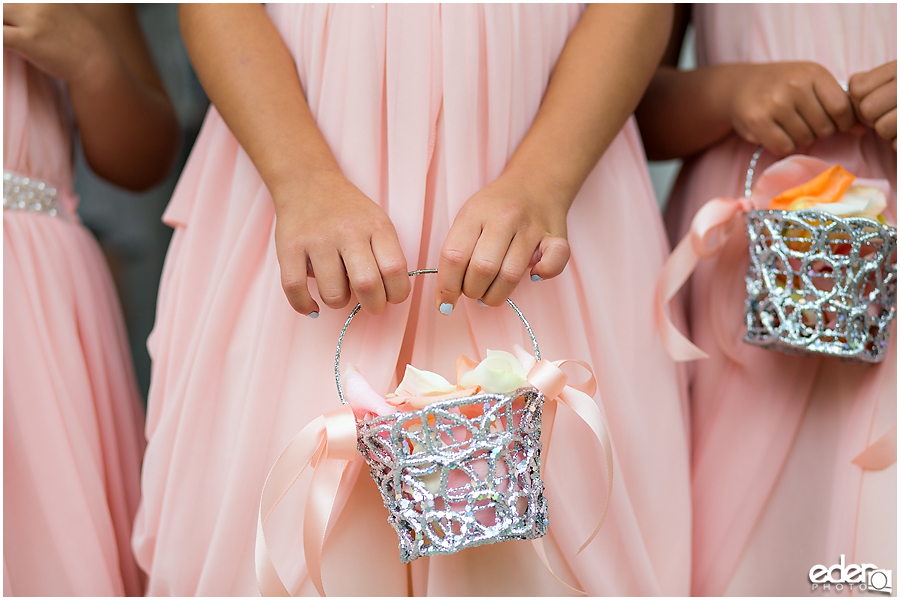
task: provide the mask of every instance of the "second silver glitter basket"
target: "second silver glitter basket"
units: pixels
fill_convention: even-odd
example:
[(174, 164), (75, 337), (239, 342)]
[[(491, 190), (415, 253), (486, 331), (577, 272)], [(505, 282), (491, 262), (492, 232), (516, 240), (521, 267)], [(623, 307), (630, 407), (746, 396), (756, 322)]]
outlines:
[[(897, 229), (864, 217), (840, 217), (819, 210), (752, 210), (745, 215), (751, 263), (746, 276), (747, 301), (745, 305), (746, 343), (790, 353), (820, 354), (857, 362), (876, 363), (884, 359), (889, 343), (891, 325), (896, 314), (897, 254)], [(752, 159), (745, 183), (745, 196), (750, 196), (753, 173), (761, 151), (757, 150)]]
[[(422, 409), (357, 421), (358, 450), (367, 462), (389, 514), (387, 519), (398, 535), (401, 562), (407, 563), (422, 556), (454, 553), (465, 548), (516, 539), (536, 539), (545, 535), (548, 527), (547, 502), (541, 477), (541, 420), (544, 395), (536, 388), (527, 386), (507, 394), (486, 393), (435, 402)], [(359, 310), (358, 305), (348, 318), (341, 333), (335, 356), (335, 377), (341, 401), (346, 404), (340, 378), (340, 354), (345, 331)], [(525, 317), (512, 301), (507, 300), (524, 325), (532, 342), (536, 359), (541, 360), (538, 344)], [(435, 269), (413, 271), (409, 275), (434, 274)]]

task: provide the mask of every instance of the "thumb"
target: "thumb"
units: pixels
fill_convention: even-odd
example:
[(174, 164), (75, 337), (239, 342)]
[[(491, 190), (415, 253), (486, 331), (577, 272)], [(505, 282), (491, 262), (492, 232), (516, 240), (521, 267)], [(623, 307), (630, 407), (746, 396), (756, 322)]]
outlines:
[(533, 281), (544, 279), (549, 279), (557, 276), (562, 273), (570, 257), (571, 252), (569, 244), (566, 239), (559, 237), (546, 237), (542, 240), (538, 250), (539, 257), (536, 263), (531, 270)]

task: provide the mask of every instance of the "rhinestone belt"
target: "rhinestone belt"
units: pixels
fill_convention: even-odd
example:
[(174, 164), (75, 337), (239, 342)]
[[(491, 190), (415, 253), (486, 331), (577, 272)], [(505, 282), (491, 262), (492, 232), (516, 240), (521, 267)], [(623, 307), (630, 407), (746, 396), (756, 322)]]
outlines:
[(3, 177), (3, 210), (12, 210), (38, 212), (54, 216), (65, 216), (67, 213), (59, 198), (57, 189), (44, 181), (10, 172), (4, 170)]

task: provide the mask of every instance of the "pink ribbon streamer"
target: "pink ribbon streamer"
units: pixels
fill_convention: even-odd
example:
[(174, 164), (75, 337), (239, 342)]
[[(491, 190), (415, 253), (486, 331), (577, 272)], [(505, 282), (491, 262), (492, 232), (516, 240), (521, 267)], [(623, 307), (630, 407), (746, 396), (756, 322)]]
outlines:
[[(602, 513), (594, 529), (579, 549), (576, 556), (582, 552), (596, 537), (606, 517), (610, 503), (613, 480), (613, 459), (611, 443), (605, 422), (597, 404), (592, 398), (597, 388), (593, 373), (589, 365), (583, 361), (573, 360), (548, 361), (543, 359), (530, 369), (527, 379), (535, 387), (541, 391), (547, 400), (554, 400), (571, 408), (591, 429), (599, 441), (604, 454), (607, 470), (607, 493)], [(562, 580), (551, 567), (547, 558), (543, 538), (531, 541), (540, 560), (555, 579), (569, 591), (582, 595), (586, 593)], [(591, 377), (586, 383), (575, 385), (567, 385), (568, 377), (560, 368), (565, 363), (578, 364), (587, 370)], [(545, 407), (542, 426), (547, 435), (542, 462), (542, 472), (547, 462), (547, 454), (557, 405), (548, 403)]]
[(714, 256), (721, 251), (735, 228), (739, 226), (738, 218), (755, 207), (748, 198), (735, 199), (720, 197), (709, 201), (699, 210), (692, 221), (689, 233), (679, 243), (667, 259), (657, 282), (655, 297), (655, 313), (657, 329), (664, 346), (672, 358), (679, 362), (708, 358), (708, 355), (695, 345), (677, 329), (668, 316), (666, 309), (668, 305), (693, 272), (700, 259)]
[(309, 490), (304, 516), (303, 544), (310, 579), (321, 596), (325, 596), (321, 575), (321, 561), (322, 549), (332, 509), (342, 483), (350, 483), (343, 475), (349, 463), (357, 458), (356, 439), (356, 421), (349, 406), (342, 407), (316, 419), (300, 431), (282, 452), (271, 469), (264, 484), (259, 509), (256, 543), (256, 570), (261, 596), (290, 596), (270, 558), (266, 544), (264, 526), (272, 512), (306, 468), (311, 465), (316, 469)]
[[(345, 475), (349, 463), (358, 457), (355, 418), (349, 405), (342, 407), (316, 419), (299, 432), (277, 458), (264, 483), (259, 510), (256, 543), (256, 570), (261, 596), (290, 596), (276, 570), (268, 551), (265, 538), (265, 525), (274, 509), (307, 467), (312, 466), (315, 470), (309, 489), (304, 515), (303, 545), (309, 576), (320, 596), (325, 596), (321, 573), (322, 550), (335, 500), (350, 480)], [(596, 391), (596, 381), (589, 365), (581, 361), (572, 360), (550, 361), (543, 360), (533, 365), (528, 376), (529, 383), (542, 392), (547, 400), (554, 400), (570, 407), (591, 428), (601, 445), (606, 462), (608, 476), (606, 501), (598, 523), (578, 552), (584, 550), (597, 535), (605, 519), (610, 502), (613, 477), (613, 461), (610, 437), (600, 410), (591, 397)], [(575, 363), (585, 368), (591, 376), (586, 383), (568, 386), (568, 377), (559, 367), (566, 363)], [(586, 594), (562, 580), (550, 567), (542, 540), (533, 540), (536, 553), (549, 572), (567, 589), (582, 595)], [(556, 406), (548, 401), (544, 409), (544, 429), (547, 433), (542, 468), (545, 464)]]

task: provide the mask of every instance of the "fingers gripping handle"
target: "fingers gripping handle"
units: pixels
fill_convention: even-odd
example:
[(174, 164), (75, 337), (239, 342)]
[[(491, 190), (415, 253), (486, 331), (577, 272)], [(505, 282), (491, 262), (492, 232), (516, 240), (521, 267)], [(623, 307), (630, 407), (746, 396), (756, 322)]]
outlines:
[[(745, 179), (744, 190), (744, 195), (747, 199), (751, 196), (752, 190), (752, 185), (758, 161), (764, 149), (763, 145), (759, 145), (752, 155)], [(847, 93), (849, 94), (849, 83), (840, 83), (841, 88)]]
[[(340, 359), (343, 341), (346, 332), (350, 324), (353, 319), (361, 309), (361, 305), (357, 304), (346, 320), (339, 337), (336, 349), (334, 367), (335, 379), (339, 397), (343, 405), (349, 404), (344, 397), (341, 381), (340, 366)], [(532, 343), (536, 360), (539, 362), (541, 358), (539, 347), (531, 327), (521, 310), (508, 298), (507, 303), (516, 313), (522, 322)], [(409, 272), (409, 276), (414, 276), (426, 274), (436, 274), (438, 269), (422, 269)]]

